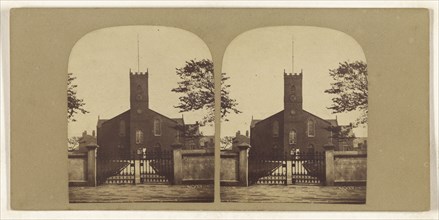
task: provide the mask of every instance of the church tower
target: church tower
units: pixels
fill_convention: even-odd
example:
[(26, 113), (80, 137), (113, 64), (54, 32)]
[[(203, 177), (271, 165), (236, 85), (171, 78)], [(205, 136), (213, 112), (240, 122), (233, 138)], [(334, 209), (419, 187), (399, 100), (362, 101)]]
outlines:
[(140, 141), (146, 139), (148, 134), (145, 121), (147, 120), (145, 116), (146, 113), (149, 108), (148, 80), (148, 71), (144, 72), (134, 72), (134, 73), (130, 71), (130, 139), (131, 151), (144, 147), (144, 141)]
[(141, 110), (148, 109), (149, 107), (148, 81), (148, 71), (143, 73), (141, 72), (134, 72), (134, 73), (130, 71), (130, 109), (136, 111), (140, 108)]
[(300, 133), (302, 133), (301, 128), (300, 122), (303, 112), (302, 101), (303, 103), (302, 92), (302, 77), (303, 75), (302, 72), (298, 74), (296, 73), (284, 73), (284, 138), (283, 142), (285, 153), (289, 154), (290, 149), (297, 147), (298, 138)]
[(149, 108), (149, 104), (148, 83), (148, 69), (145, 73), (140, 72), (140, 50), (139, 35), (137, 35), (137, 72), (132, 73), (130, 68), (130, 107), (131, 111), (135, 111), (136, 112), (140, 111), (144, 111)]
[(302, 111), (302, 72), (298, 74), (290, 74), (284, 73), (284, 111), (288, 111), (289, 115), (293, 116)]

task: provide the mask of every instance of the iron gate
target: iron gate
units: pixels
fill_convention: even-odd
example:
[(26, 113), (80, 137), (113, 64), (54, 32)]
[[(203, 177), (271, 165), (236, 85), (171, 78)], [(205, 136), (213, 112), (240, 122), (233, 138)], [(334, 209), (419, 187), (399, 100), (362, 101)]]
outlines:
[(173, 169), (173, 151), (157, 150), (146, 150), (143, 154), (140, 160), (140, 179), (141, 183), (172, 183), (174, 174)]
[(287, 185), (287, 165), (285, 157), (279, 156), (276, 157), (261, 153), (258, 154), (254, 152), (250, 153), (248, 161), (248, 170), (249, 184), (276, 184)]
[(172, 183), (174, 174), (173, 169), (173, 152), (157, 149), (145, 150), (147, 149), (127, 154), (119, 154), (112, 152), (115, 154), (110, 154), (107, 152), (98, 153), (96, 171), (97, 169), (97, 180), (98, 184), (134, 184), (135, 182), (136, 172), (140, 179), (140, 183)]
[(106, 183), (111, 184), (133, 184), (135, 180), (135, 153), (127, 156), (118, 156), (100, 155), (98, 154), (96, 167), (97, 173), (97, 183), (100, 184)]
[(325, 181), (325, 152), (295, 152), (292, 156), (292, 164), (291, 168), (292, 174), (292, 184), (323, 184)]

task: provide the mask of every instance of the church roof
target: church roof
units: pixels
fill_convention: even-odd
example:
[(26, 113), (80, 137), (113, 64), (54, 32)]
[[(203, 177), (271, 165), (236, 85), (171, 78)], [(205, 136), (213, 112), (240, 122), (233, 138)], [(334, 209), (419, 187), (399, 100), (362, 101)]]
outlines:
[(283, 110), (281, 111), (276, 113), (264, 119), (252, 119), (251, 124), (251, 128), (253, 128), (256, 124), (257, 123), (261, 121), (266, 120), (272, 117), (274, 117), (278, 114), (281, 114), (285, 111)]
[[(338, 122), (337, 119), (322, 119), (322, 118), (311, 113), (305, 110), (302, 111), (307, 113), (311, 115), (333, 126), (338, 126)], [(255, 127), (255, 125), (259, 122), (270, 118), (274, 116), (283, 112), (285, 110), (283, 110), (266, 118), (261, 120), (262, 119), (252, 119), (251, 124), (251, 128)]]
[[(170, 118), (162, 114), (151, 109), (147, 109), (147, 110), (155, 113), (156, 114), (160, 115), (162, 117), (175, 122), (179, 125), (184, 125), (184, 119), (182, 118)], [(110, 119), (98, 119), (97, 126), (98, 128), (102, 126), (102, 124), (106, 122), (114, 119), (124, 114), (126, 114), (130, 112), (130, 110), (128, 110)]]
[(171, 118), (164, 115), (158, 112), (151, 109), (146, 109), (149, 111), (153, 112), (158, 115), (162, 117), (175, 122), (179, 125), (184, 125), (184, 121), (183, 118)]
[(326, 119), (327, 123), (328, 122), (333, 126), (338, 126), (338, 122), (337, 119)]
[(98, 128), (102, 126), (102, 124), (106, 122), (107, 121), (109, 121), (121, 116), (124, 114), (126, 114), (130, 112), (130, 110), (127, 110), (121, 113), (116, 116), (115, 116), (110, 119), (102, 119), (98, 118), (97, 126)]
[(305, 110), (302, 110), (305, 112), (313, 116), (318, 119), (322, 120), (322, 121), (327, 123), (331, 125), (332, 127), (333, 125), (334, 122), (337, 126), (338, 124), (337, 119), (331, 119), (327, 120), (323, 119), (320, 117)]
[(108, 119), (99, 119), (97, 123), (97, 127), (101, 127), (104, 122), (108, 121)]
[(259, 121), (263, 121), (262, 120), (256, 119), (252, 119), (251, 124), (251, 128), (253, 128), (257, 122), (258, 123)]
[(180, 125), (184, 125), (184, 122), (183, 118), (170, 118), (175, 121)]

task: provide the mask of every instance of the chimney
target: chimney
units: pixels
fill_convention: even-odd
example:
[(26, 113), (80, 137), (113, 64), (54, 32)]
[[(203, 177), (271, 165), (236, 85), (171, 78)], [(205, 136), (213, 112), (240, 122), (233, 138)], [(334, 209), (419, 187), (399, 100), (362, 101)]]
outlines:
[(92, 136), (95, 137), (95, 130), (92, 131)]
[(250, 131), (246, 130), (246, 137), (249, 137), (249, 132)]
[(87, 135), (87, 131), (86, 130), (82, 133), (82, 137), (85, 137)]
[(240, 131), (239, 129), (236, 133), (236, 136), (240, 135)]

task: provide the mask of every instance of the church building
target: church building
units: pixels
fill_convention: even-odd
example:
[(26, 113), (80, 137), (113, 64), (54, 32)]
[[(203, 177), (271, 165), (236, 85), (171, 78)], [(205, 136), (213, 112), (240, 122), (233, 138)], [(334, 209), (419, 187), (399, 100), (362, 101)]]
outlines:
[(290, 74), (284, 73), (284, 109), (281, 111), (262, 120), (256, 120), (252, 119), (250, 130), (250, 142), (251, 148), (250, 152), (267, 155), (277, 156), (290, 155), (292, 151), (309, 152), (324, 151), (323, 147), (325, 144), (332, 143), (337, 146), (336, 140), (333, 140), (332, 132), (330, 128), (338, 126), (337, 119), (323, 119), (303, 109), (302, 82), (304, 74), (300, 73)]
[(171, 145), (177, 142), (182, 143), (185, 149), (192, 149), (200, 147), (199, 140), (200, 136), (198, 123), (194, 124), (185, 124), (183, 116), (180, 118), (169, 118), (149, 108), (148, 77), (148, 72), (130, 72), (130, 109), (110, 119), (98, 119), (97, 128), (97, 142), (100, 154), (111, 156), (126, 156), (133, 152), (136, 152), (143, 149), (156, 151), (171, 150)]

